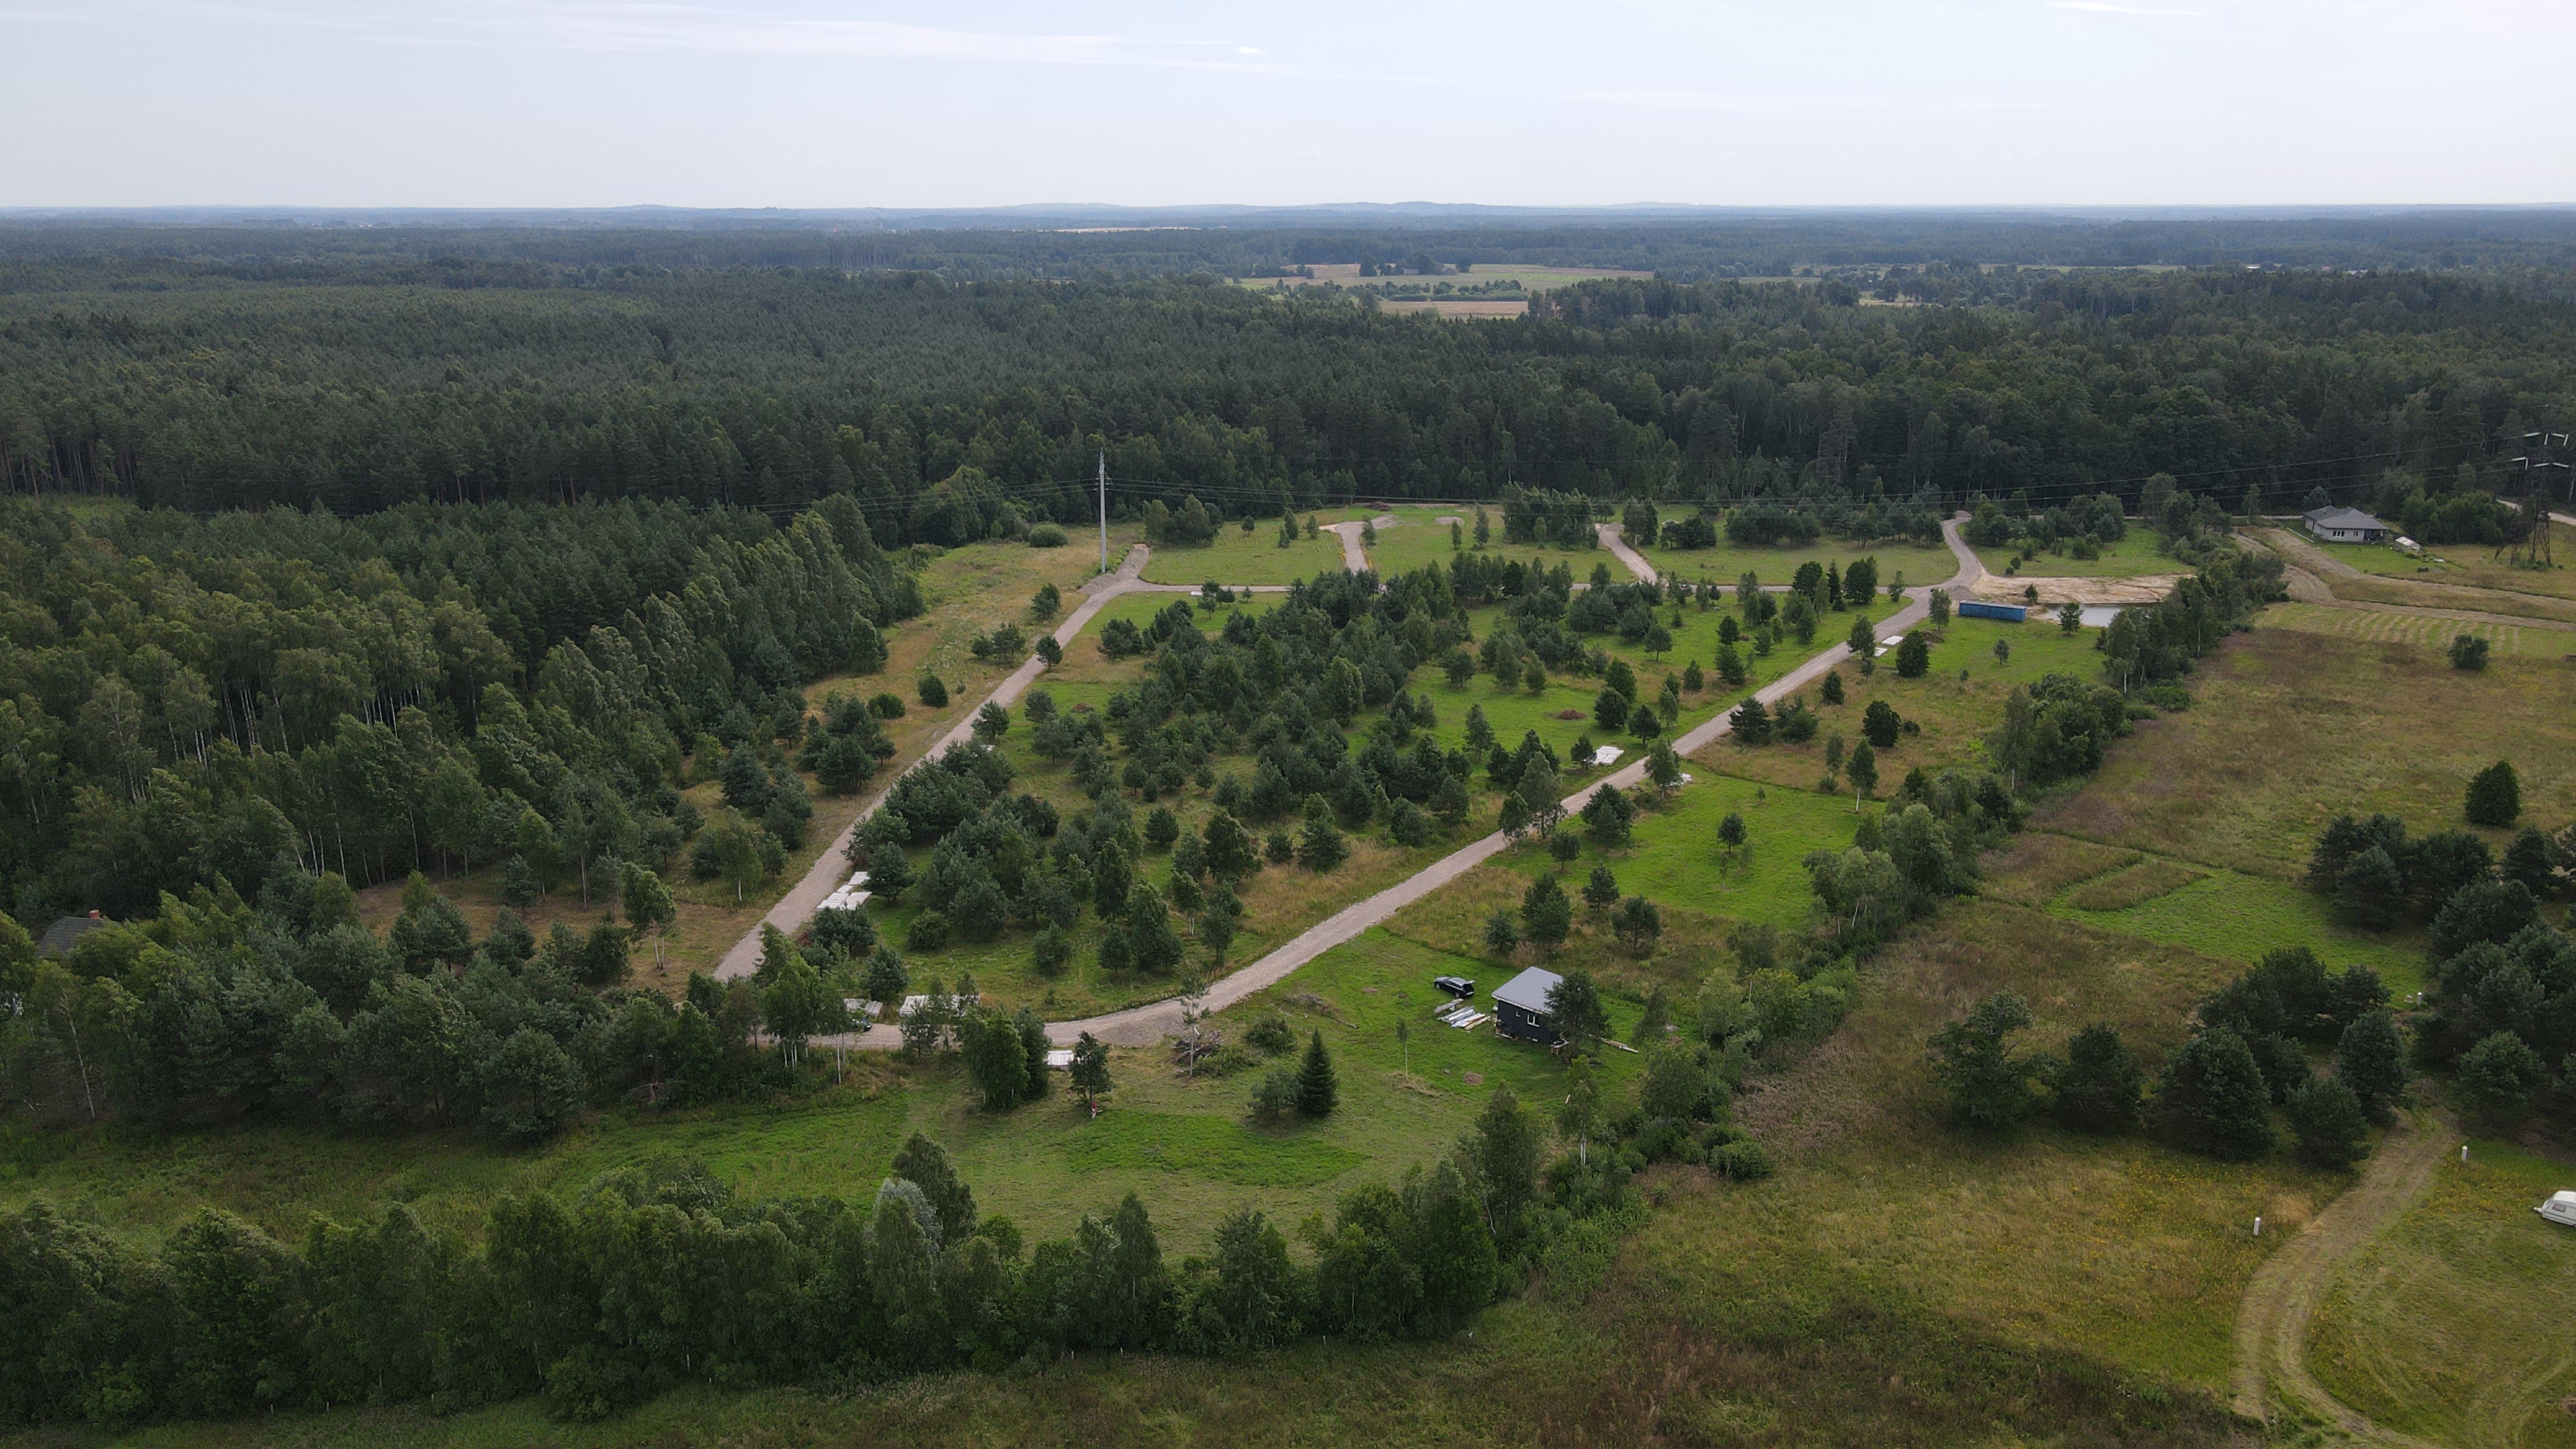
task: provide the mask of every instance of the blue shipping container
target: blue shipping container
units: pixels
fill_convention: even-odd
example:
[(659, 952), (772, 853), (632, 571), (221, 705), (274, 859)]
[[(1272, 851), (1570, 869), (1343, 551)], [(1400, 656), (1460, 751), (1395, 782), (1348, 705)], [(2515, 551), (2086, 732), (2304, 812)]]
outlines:
[(2022, 606), (1970, 601), (1961, 603), (1956, 611), (1963, 617), (1991, 618), (2019, 623), (2026, 621), (2026, 609)]

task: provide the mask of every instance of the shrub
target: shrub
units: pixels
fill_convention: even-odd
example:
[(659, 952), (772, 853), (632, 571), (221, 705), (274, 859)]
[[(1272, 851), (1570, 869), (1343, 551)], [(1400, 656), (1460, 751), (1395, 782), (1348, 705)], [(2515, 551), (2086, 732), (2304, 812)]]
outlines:
[(917, 682), (917, 697), (926, 707), (941, 708), (946, 706), (949, 700), (948, 690), (943, 682), (934, 674), (924, 673)]
[(1070, 939), (1060, 926), (1049, 925), (1038, 933), (1032, 943), (1033, 965), (1040, 975), (1051, 978), (1061, 974), (1071, 962), (1073, 951)]
[(1752, 1181), (1766, 1178), (1775, 1171), (1767, 1153), (1758, 1142), (1747, 1138), (1725, 1143), (1710, 1150), (1707, 1161), (1708, 1168), (1714, 1174), (1731, 1180)]
[(2144, 1079), (2137, 1059), (2110, 1026), (2098, 1023), (2084, 1027), (2069, 1040), (2066, 1062), (2057, 1074), (2055, 1113), (2062, 1122), (2079, 1129), (2099, 1133), (2122, 1133), (2137, 1126)]
[(1274, 1124), (1283, 1121), (1295, 1111), (1297, 1103), (1298, 1074), (1294, 1069), (1283, 1066), (1269, 1072), (1255, 1088), (1250, 1100), (1251, 1115), (1264, 1124)]
[(1067, 532), (1062, 526), (1050, 522), (1033, 525), (1028, 531), (1027, 542), (1031, 548), (1054, 548), (1064, 546), (1068, 540)]
[(2456, 636), (2448, 647), (2448, 656), (2453, 668), (2463, 671), (2482, 671), (2486, 666), (2490, 650), (2490, 641), (2478, 636), (2464, 633)]
[(949, 939), (949, 921), (941, 911), (925, 910), (915, 917), (907, 932), (906, 948), (916, 953), (940, 951), (947, 946)]
[(2274, 1142), (2270, 1116), (2271, 1092), (2243, 1038), (2224, 1028), (2205, 1031), (2192, 1038), (2170, 1061), (2158, 1090), (2158, 1110), (2166, 1130), (2185, 1148), (2224, 1158), (2248, 1160), (2266, 1155)]
[(899, 696), (890, 692), (880, 692), (869, 700), (868, 707), (871, 713), (882, 719), (889, 720), (902, 718), (906, 712), (906, 706)]
[(2520, 813), (2518, 778), (2510, 761), (2498, 761), (2473, 777), (2467, 789), (2464, 804), (2465, 816), (2473, 824), (2498, 828), (2510, 827)]
[(1879, 749), (1891, 748), (1897, 741), (1902, 729), (1902, 718), (1884, 699), (1872, 701), (1863, 715), (1863, 734), (1870, 744)]
[(1277, 1011), (1271, 1011), (1256, 1019), (1246, 1031), (1245, 1039), (1248, 1044), (1272, 1056), (1281, 1055), (1295, 1047), (1293, 1033), (1284, 1015)]
[(1921, 631), (1908, 631), (1896, 650), (1896, 671), (1899, 677), (1908, 679), (1921, 678), (1928, 674), (1929, 646)]
[(2285, 1105), (2301, 1158), (2312, 1165), (2333, 1169), (2345, 1168), (2364, 1155), (2367, 1125), (2361, 1104), (2352, 1090), (2338, 1079), (2325, 1079), (2308, 1082), (2291, 1093)]
[(2479, 1041), (2461, 1057), (2457, 1070), (2457, 1082), (2470, 1107), (2485, 1115), (2500, 1116), (2522, 1109), (2546, 1077), (2539, 1055), (2517, 1035), (2508, 1031), (2498, 1031)]

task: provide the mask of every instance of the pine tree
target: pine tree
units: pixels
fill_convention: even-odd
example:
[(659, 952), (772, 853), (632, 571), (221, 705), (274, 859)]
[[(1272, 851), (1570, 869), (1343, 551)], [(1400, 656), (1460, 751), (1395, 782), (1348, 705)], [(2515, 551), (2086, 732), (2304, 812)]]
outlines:
[(2096, 1022), (2081, 1029), (2069, 1040), (2065, 1064), (2057, 1074), (2055, 1111), (2059, 1120), (2082, 1130), (2106, 1134), (2133, 1131), (2139, 1118), (2143, 1079), (2138, 1060), (2110, 1026)]
[(1312, 1033), (1296, 1078), (1296, 1109), (1300, 1115), (1311, 1118), (1321, 1118), (1331, 1115), (1337, 1104), (1338, 1092), (1337, 1077), (1329, 1054), (1321, 1038), (1320, 1029)]
[(2166, 1130), (2184, 1147), (2222, 1158), (2249, 1160), (2266, 1155), (2273, 1145), (2270, 1090), (2242, 1036), (2220, 1027), (2197, 1034), (2170, 1060), (2158, 1091), (2158, 1110)]
[(2499, 761), (2473, 777), (2467, 789), (2464, 808), (2467, 819), (2474, 824), (2498, 828), (2510, 827), (2519, 815), (2521, 808), (2518, 781), (2514, 768), (2509, 761)]
[(1070, 1075), (1071, 1084), (1081, 1093), (1086, 1107), (1091, 1107), (1099, 1097), (1112, 1091), (1107, 1046), (1086, 1030), (1078, 1039), (1073, 1051)]
[(2312, 1165), (2333, 1169), (2345, 1168), (2365, 1154), (2367, 1123), (2361, 1104), (2352, 1089), (2336, 1078), (2314, 1080), (2291, 1091), (2285, 1107), (2302, 1159)]
[(2387, 1123), (2392, 1105), (2404, 1100), (2406, 1081), (2405, 1051), (2393, 1017), (2385, 1008), (2364, 1013), (2343, 1030), (2336, 1052), (2336, 1077), (2352, 1090), (2363, 1112), (2372, 1122)]

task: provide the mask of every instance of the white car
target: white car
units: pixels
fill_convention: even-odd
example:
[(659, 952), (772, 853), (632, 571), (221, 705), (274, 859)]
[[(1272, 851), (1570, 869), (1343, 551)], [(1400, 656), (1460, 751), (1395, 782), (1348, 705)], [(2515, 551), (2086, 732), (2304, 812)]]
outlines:
[(2558, 1224), (2576, 1227), (2576, 1191), (2563, 1190), (2554, 1193), (2549, 1200), (2534, 1210), (2547, 1220)]

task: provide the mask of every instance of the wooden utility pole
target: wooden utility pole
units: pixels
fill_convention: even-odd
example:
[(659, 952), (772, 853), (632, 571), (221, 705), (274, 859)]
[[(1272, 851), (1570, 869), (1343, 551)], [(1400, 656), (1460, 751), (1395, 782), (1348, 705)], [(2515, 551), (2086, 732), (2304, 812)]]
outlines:
[(1106, 486), (1105, 463), (1105, 450), (1098, 455), (1099, 536), (1100, 540), (1100, 572), (1105, 575), (1109, 570), (1105, 493)]

